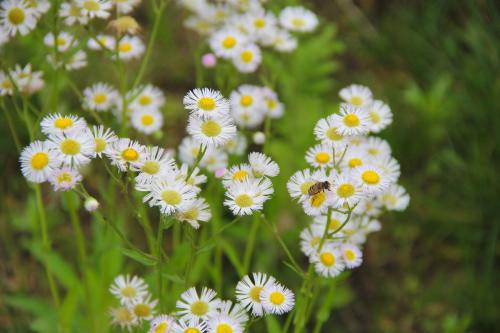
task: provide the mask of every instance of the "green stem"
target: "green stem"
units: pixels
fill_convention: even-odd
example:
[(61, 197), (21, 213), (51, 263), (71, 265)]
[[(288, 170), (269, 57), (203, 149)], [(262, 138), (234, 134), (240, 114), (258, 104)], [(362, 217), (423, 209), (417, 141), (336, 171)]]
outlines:
[(163, 228), (161, 222), (160, 222), (158, 226), (157, 237), (156, 241), (157, 249), (157, 254), (156, 252), (158, 263), (156, 268), (157, 278), (157, 284), (159, 303), (160, 311), (163, 311), (164, 307), (163, 296), (163, 291), (162, 293), (163, 287), (163, 280), (162, 273), (161, 269), (162, 269), (163, 258), (162, 254), (163, 234)]
[(188, 181), (195, 170), (203, 158), (208, 148), (208, 146), (203, 147), (203, 146), (201, 143), (199, 147), (199, 152), (196, 160), (193, 166), (190, 168), (185, 180)]
[(271, 132), (271, 117), (268, 115), (265, 120), (264, 129), (264, 133), (265, 139), (263, 148), (263, 152), (267, 154), (269, 153), (269, 148)]
[(243, 269), (245, 274), (247, 274), (250, 268), (251, 260), (255, 244), (257, 232), (258, 232), (260, 222), (257, 214), (254, 214), (253, 217), (252, 227), (249, 234), (248, 235), (247, 242), (244, 254)]
[(19, 140), (17, 132), (10, 114), (6, 108), (5, 105), (4, 100), (2, 97), (1, 102), (2, 110), (4, 111), (8, 126), (10, 131), (15, 145), (18, 152), (20, 152), (21, 148), (20, 140)]

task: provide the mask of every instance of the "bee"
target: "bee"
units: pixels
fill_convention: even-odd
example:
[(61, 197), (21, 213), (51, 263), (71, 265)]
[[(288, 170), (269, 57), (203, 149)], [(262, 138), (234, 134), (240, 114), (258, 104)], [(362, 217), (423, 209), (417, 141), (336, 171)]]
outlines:
[(326, 190), (330, 190), (331, 186), (330, 182), (326, 181), (322, 181), (324, 182), (318, 182), (312, 185), (308, 190), (308, 194), (311, 196), (313, 196), (317, 194)]

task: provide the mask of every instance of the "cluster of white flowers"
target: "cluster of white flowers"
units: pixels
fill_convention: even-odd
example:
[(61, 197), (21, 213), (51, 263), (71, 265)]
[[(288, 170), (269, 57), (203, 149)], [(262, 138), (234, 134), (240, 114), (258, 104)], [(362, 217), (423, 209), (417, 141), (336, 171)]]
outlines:
[(47, 0), (29, 1), (23, 0), (4, 0), (0, 5), (0, 45), (1, 45), (8, 41), (9, 37), (15, 37), (18, 33), (21, 35), (26, 35), (35, 28), (40, 17), (48, 11), (50, 7), (50, 2)]
[(44, 82), (41, 71), (32, 71), (32, 65), (28, 64), (23, 67), (17, 64), (12, 70), (8, 70), (8, 72), (0, 71), (0, 96), (10, 95), (11, 96), (15, 94), (17, 88), (19, 92), (26, 95), (30, 95), (40, 90), (44, 87)]
[(152, 300), (144, 280), (138, 277), (118, 276), (111, 286), (110, 291), (120, 302), (120, 307), (112, 309), (111, 314), (113, 323), (129, 330), (141, 324), (144, 320), (148, 320), (150, 324), (149, 333), (217, 333), (224, 332), (243, 333), (249, 318), (247, 311), (253, 316), (258, 317), (269, 314), (281, 315), (292, 310), (295, 303), (295, 297), (293, 292), (285, 287), (274, 278), (262, 273), (253, 273), (251, 277), (247, 275), (238, 283), (235, 290), (237, 302), (219, 299), (215, 291), (205, 287), (199, 292), (193, 286), (181, 294), (176, 304), (177, 311), (171, 314), (165, 314), (155, 315), (156, 300)]
[(259, 66), (262, 60), (261, 47), (270, 47), (279, 52), (289, 52), (297, 48), (297, 39), (291, 34), (297, 32), (301, 33), (313, 31), (319, 22), (315, 14), (303, 7), (286, 7), (277, 15), (271, 11), (265, 9), (260, 0), (238, 1), (230, 0), (222, 1), (212, 4), (205, 0), (179, 0), (180, 4), (190, 11), (191, 15), (184, 21), (187, 27), (207, 36), (210, 47), (217, 57), (231, 61), (238, 70), (243, 73), (254, 72)]
[(409, 205), (409, 197), (404, 188), (397, 184), (400, 173), (400, 165), (391, 155), (391, 150), (387, 141), (368, 134), (380, 132), (392, 122), (392, 114), (389, 107), (384, 103), (374, 99), (369, 88), (358, 85), (352, 85), (341, 90), (340, 95), (344, 102), (340, 106), (340, 111), (318, 121), (314, 131), (318, 143), (307, 151), (305, 158), (311, 168), (296, 172), (287, 183), (289, 194), (301, 204), (306, 214), (313, 217), (314, 222), (301, 233), (301, 249), (315, 265), (316, 270), (320, 275), (332, 277), (337, 275), (345, 269), (359, 266), (362, 261), (361, 247), (365, 242), (367, 234), (380, 229), (380, 223), (377, 219), (384, 209), (402, 211)]

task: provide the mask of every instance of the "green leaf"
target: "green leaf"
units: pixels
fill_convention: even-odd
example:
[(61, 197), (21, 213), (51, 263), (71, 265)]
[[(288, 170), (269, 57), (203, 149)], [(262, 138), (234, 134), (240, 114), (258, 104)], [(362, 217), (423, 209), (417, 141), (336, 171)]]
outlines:
[(268, 333), (281, 333), (282, 331), (282, 330), (278, 321), (275, 316), (266, 316), (265, 318), (267, 330)]
[(123, 250), (122, 248), (122, 253), (130, 258), (135, 260), (147, 266), (152, 266), (157, 264), (157, 259), (154, 257), (150, 255), (143, 252), (137, 251), (138, 250), (124, 248)]
[(238, 272), (239, 275), (242, 276), (245, 274), (243, 266), (239, 259), (239, 256), (235, 249), (231, 244), (224, 240), (221, 240), (222, 249), (228, 258), (229, 260)]

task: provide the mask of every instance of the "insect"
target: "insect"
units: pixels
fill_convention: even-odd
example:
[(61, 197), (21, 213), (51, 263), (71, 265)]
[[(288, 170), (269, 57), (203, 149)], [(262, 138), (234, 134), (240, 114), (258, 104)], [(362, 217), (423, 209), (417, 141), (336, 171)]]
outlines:
[(330, 190), (331, 185), (330, 182), (326, 181), (322, 181), (324, 182), (318, 182), (312, 185), (308, 190), (308, 194), (311, 196), (315, 195), (326, 190)]

